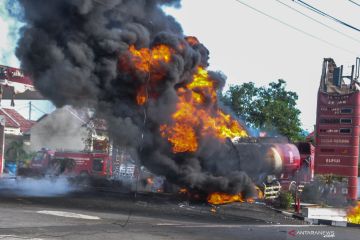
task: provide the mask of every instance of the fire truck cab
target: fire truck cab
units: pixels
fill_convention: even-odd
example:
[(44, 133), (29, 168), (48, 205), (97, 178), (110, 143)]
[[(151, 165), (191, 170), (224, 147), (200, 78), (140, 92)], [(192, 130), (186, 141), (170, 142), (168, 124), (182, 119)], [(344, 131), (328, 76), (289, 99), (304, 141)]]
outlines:
[(41, 150), (36, 153), (36, 154), (32, 159), (30, 163), (30, 169), (34, 171), (35, 172), (41, 173), (45, 173), (48, 166), (55, 152), (47, 149), (41, 149)]

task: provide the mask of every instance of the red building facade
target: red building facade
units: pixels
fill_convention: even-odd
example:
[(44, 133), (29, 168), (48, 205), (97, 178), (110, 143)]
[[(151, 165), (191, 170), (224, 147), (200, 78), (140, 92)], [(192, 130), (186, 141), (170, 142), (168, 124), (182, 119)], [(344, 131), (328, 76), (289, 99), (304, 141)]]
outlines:
[(353, 72), (349, 77), (351, 83), (347, 84), (343, 81), (342, 71), (342, 67), (338, 68), (332, 59), (325, 59), (324, 62), (322, 78), (318, 94), (316, 132), (315, 174), (331, 174), (338, 176), (346, 177), (348, 181), (348, 198), (353, 200), (357, 199), (358, 164), (359, 160), (360, 112), (360, 95), (359, 88), (354, 80)]

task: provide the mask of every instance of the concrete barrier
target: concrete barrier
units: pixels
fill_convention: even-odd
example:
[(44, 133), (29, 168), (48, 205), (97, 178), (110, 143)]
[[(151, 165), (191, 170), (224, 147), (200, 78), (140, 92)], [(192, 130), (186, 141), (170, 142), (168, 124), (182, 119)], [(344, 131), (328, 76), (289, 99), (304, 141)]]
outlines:
[(347, 214), (346, 209), (340, 208), (324, 208), (312, 207), (308, 207), (303, 209), (303, 214), (305, 218), (305, 219), (309, 219), (310, 221), (317, 220), (327, 220), (341, 222), (345, 222), (346, 224), (347, 220), (346, 216)]

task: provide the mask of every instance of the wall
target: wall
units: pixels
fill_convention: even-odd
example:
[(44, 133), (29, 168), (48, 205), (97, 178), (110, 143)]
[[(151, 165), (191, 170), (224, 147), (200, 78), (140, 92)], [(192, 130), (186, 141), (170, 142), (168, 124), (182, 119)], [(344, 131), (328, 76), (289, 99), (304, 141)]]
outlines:
[(84, 150), (85, 146), (84, 140), (88, 135), (86, 128), (84, 126), (85, 122), (75, 115), (73, 114), (77, 112), (72, 109), (69, 110), (68, 107), (64, 107), (55, 111), (41, 120), (32, 127), (30, 134), (30, 148), (32, 151), (36, 151), (44, 147), (54, 150), (73, 150), (75, 151)]

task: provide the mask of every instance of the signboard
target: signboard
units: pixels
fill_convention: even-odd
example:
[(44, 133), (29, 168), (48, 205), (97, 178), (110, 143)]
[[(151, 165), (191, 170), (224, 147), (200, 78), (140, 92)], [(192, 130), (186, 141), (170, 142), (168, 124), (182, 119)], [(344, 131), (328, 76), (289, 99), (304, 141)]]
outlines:
[(32, 80), (21, 70), (17, 68), (8, 67), (6, 66), (0, 65), (0, 99), (8, 99), (15, 100), (13, 99), (32, 100), (43, 100), (44, 98), (34, 87)]
[(32, 82), (30, 78), (24, 74), (22, 70), (5, 66), (0, 65), (0, 85), (7, 87), (13, 87), (16, 94), (17, 93), (21, 93), (27, 91), (25, 90), (35, 91), (35, 89)]
[(359, 92), (343, 94), (330, 94), (319, 91), (318, 96), (316, 136), (315, 170), (315, 174), (332, 174), (347, 177), (348, 183), (349, 199), (356, 199), (356, 194), (358, 170), (359, 148), (359, 137), (360, 133), (359, 129), (360, 123), (358, 114), (360, 107), (360, 96)]
[(4, 152), (5, 134), (4, 132), (5, 128), (5, 117), (2, 115), (0, 115), (0, 176), (3, 172), (4, 166)]

